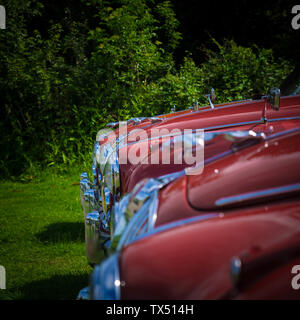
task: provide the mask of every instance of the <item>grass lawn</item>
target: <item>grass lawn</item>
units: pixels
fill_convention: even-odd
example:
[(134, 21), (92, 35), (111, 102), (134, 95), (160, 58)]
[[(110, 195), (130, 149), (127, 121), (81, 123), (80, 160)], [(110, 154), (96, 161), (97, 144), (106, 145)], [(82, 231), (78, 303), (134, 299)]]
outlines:
[(59, 177), (51, 176), (39, 182), (33, 181), (28, 183), (0, 182), (0, 264), (6, 268), (6, 290), (0, 290), (0, 299), (75, 299), (79, 290), (87, 285), (92, 268), (87, 263), (85, 252), (83, 214), (81, 209), (79, 197), (79, 174)]

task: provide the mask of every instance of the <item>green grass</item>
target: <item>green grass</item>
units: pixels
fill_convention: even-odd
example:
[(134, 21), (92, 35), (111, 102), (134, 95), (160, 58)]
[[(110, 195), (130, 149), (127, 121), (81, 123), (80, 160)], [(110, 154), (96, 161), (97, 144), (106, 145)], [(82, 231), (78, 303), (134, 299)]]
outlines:
[(79, 197), (79, 174), (68, 176), (57, 176), (51, 175), (41, 181), (34, 180), (30, 183), (6, 182), (0, 182), (0, 264), (6, 268), (6, 290), (0, 290), (0, 299), (75, 299), (79, 290), (87, 285), (92, 268), (88, 266), (85, 254), (84, 231), (83, 217)]

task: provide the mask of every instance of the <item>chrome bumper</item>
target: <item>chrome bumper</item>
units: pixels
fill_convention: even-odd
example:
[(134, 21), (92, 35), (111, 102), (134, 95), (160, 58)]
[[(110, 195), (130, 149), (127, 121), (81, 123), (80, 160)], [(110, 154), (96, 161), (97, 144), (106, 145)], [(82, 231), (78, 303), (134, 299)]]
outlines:
[(94, 265), (100, 263), (102, 256), (103, 258), (104, 245), (106, 241), (110, 239), (110, 235), (101, 230), (101, 225), (103, 218), (104, 212), (100, 212), (94, 211), (87, 214), (85, 220), (85, 230), (86, 252), (87, 258), (90, 264)]
[(96, 185), (91, 183), (86, 173), (82, 173), (80, 177), (80, 199), (83, 211), (85, 224), (85, 231), (86, 253), (87, 258), (89, 263), (92, 265), (100, 263), (101, 259), (103, 255), (104, 246), (105, 242), (109, 240), (110, 236), (108, 229), (107, 231), (108, 219), (109, 217), (104, 213), (100, 204), (101, 203), (101, 199), (99, 195), (99, 191)]

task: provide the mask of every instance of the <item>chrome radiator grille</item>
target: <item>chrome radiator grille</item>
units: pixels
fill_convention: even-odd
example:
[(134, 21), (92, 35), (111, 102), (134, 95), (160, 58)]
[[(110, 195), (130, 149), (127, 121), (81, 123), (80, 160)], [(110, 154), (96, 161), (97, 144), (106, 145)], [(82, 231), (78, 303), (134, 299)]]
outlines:
[(91, 264), (99, 263), (101, 255), (99, 254), (102, 250), (110, 237), (110, 214), (113, 203), (119, 199), (120, 191), (119, 169), (118, 160), (118, 140), (113, 146), (107, 143), (101, 146), (100, 145), (99, 141), (96, 141), (93, 148), (92, 179), (90, 180), (86, 172), (80, 175), (80, 198), (85, 220), (86, 253), (88, 260)]

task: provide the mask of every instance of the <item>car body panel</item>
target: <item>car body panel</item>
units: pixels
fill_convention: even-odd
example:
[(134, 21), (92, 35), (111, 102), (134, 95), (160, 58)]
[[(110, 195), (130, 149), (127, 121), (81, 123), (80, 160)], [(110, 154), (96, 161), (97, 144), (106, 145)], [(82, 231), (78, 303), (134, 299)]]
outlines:
[[(131, 244), (123, 249), (120, 265), (121, 278), (125, 285), (122, 289), (122, 299), (222, 299), (227, 297), (234, 287), (230, 271), (232, 257), (246, 257), (247, 263), (255, 261), (261, 257), (271, 255), (278, 251), (284, 251), (291, 247), (300, 245), (300, 219), (299, 198), (268, 205), (261, 205), (254, 208), (245, 208), (235, 211), (231, 214), (227, 213), (216, 218), (197, 222), (180, 225), (176, 228), (154, 233)], [(295, 298), (295, 293), (290, 286), (286, 297)], [(266, 273), (272, 272), (277, 267), (270, 264)], [(259, 265), (257, 271), (257, 278), (253, 279), (254, 283), (259, 280)]]
[(219, 199), (230, 196), (233, 197), (237, 195), (294, 184), (300, 181), (300, 172), (299, 168), (300, 160), (300, 131), (298, 130), (287, 135), (282, 136), (276, 139), (270, 139), (265, 142), (243, 150), (228, 157), (223, 158), (216, 162), (206, 165), (200, 177), (193, 175), (188, 176), (188, 201), (192, 206), (201, 210), (210, 210), (226, 206), (226, 204), (218, 204)]

